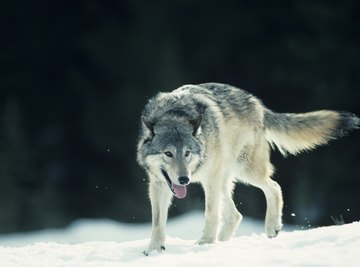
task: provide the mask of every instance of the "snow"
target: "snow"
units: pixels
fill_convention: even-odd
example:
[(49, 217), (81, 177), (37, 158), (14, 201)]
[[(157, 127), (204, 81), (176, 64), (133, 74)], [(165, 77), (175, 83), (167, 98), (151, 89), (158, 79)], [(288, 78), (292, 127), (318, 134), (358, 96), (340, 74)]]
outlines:
[(30, 233), (6, 235), (0, 236), (0, 266), (72, 266), (76, 267), (87, 266), (184, 266), (188, 267), (197, 266), (309, 266), (358, 266), (357, 262), (360, 251), (360, 222), (337, 226), (323, 227), (300, 231), (292, 227), (286, 227), (277, 238), (269, 239), (263, 233), (263, 222), (245, 218), (234, 238), (227, 242), (217, 242), (216, 244), (201, 246), (195, 244), (196, 240), (200, 235), (203, 224), (203, 215), (197, 211), (180, 217), (170, 220), (167, 227), (166, 251), (160, 253), (155, 251), (146, 258), (142, 253), (148, 244), (151, 230), (150, 224), (123, 224), (108, 220), (79, 220), (63, 230), (47, 230)]

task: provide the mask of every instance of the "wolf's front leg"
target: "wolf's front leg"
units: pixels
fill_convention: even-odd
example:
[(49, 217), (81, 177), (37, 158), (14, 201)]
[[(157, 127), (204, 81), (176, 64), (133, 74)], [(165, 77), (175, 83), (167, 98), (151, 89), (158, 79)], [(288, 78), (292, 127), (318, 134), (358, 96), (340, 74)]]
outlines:
[(165, 243), (165, 227), (167, 219), (168, 209), (169, 205), (171, 204), (172, 194), (165, 182), (153, 181), (152, 182), (150, 178), (149, 190), (149, 194), (151, 203), (152, 211), (152, 231), (151, 240), (147, 250), (144, 251), (144, 255), (148, 256), (151, 251), (155, 250), (159, 251), (165, 250), (164, 241)]
[(221, 197), (222, 191), (221, 193), (221, 188), (214, 184), (202, 184), (205, 192), (205, 223), (203, 232), (202, 236), (198, 242), (201, 245), (205, 244), (214, 243), (216, 240), (220, 218), (220, 211)]

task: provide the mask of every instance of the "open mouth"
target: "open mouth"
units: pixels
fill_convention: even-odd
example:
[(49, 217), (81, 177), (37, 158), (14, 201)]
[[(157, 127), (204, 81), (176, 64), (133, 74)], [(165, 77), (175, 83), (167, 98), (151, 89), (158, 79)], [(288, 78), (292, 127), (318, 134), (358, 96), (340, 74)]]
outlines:
[(181, 199), (185, 198), (187, 193), (187, 189), (186, 186), (181, 185), (177, 185), (171, 182), (171, 180), (168, 174), (165, 170), (161, 169), (162, 174), (164, 175), (165, 179), (167, 182), (171, 191), (177, 198)]

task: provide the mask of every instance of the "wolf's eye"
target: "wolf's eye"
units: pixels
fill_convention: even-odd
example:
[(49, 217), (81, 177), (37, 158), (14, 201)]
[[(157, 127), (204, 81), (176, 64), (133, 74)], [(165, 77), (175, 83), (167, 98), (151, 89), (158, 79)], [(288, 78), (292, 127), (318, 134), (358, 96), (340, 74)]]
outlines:
[(165, 154), (165, 155), (169, 157), (173, 157), (173, 154), (169, 151), (167, 151), (163, 153)]
[(190, 151), (186, 151), (185, 153), (185, 157), (188, 157), (190, 155)]

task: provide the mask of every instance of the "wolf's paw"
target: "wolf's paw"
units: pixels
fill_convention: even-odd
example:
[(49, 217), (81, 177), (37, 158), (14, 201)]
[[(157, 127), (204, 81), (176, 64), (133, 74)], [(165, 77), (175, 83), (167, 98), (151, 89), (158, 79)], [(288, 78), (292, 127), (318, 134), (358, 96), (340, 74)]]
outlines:
[(161, 246), (150, 244), (148, 248), (149, 249), (144, 250), (143, 253), (146, 256), (148, 256), (151, 252), (155, 250), (159, 252), (165, 251), (165, 246), (163, 245), (159, 245)]
[(275, 238), (278, 234), (280, 231), (282, 227), (282, 224), (281, 223), (278, 223), (274, 224), (270, 224), (266, 225), (265, 230), (266, 234), (268, 238)]
[(238, 212), (236, 213), (235, 213), (231, 216), (229, 216), (223, 224), (220, 232), (218, 236), (218, 240), (221, 241), (228, 241), (235, 233), (238, 227), (242, 220), (242, 215)]
[(203, 245), (215, 243), (215, 238), (209, 238), (203, 237), (195, 243), (198, 245)]
[(227, 232), (223, 231), (219, 234), (218, 239), (219, 241), (223, 241), (221, 242), (227, 241), (232, 237), (234, 233), (229, 231)]

